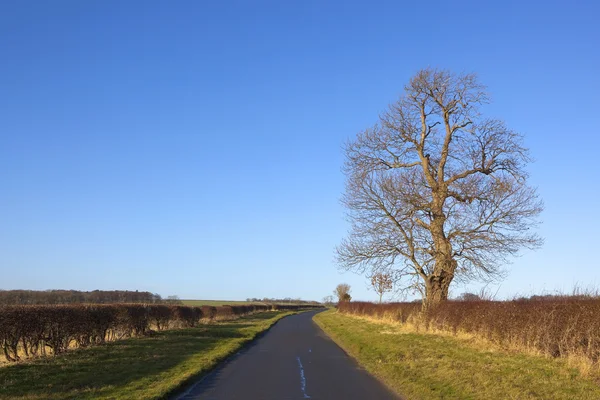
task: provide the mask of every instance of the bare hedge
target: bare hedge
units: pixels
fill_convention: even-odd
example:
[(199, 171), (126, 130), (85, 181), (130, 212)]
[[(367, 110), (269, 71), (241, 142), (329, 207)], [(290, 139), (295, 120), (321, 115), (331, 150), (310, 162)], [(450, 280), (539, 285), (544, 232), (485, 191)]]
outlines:
[(339, 311), (344, 313), (390, 319), (403, 323), (409, 322), (427, 331), (441, 330), (455, 334), (462, 333), (472, 334), (502, 346), (523, 349), (528, 349), (554, 357), (565, 357), (569, 356), (582, 357), (594, 363), (600, 362), (600, 299), (582, 299), (565, 297), (551, 300), (479, 301), (448, 301), (423, 314), (420, 303), (404, 303), (378, 304), (362, 302), (339, 303)]
[(80, 304), (76, 305), (16, 305), (0, 306), (0, 346), (6, 359), (10, 361), (18, 361), (24, 358), (49, 354), (61, 354), (71, 347), (85, 347), (123, 338), (146, 335), (151, 329), (162, 330), (178, 327), (194, 327), (203, 319), (208, 322), (218, 319), (230, 319), (257, 312), (276, 310), (291, 310), (310, 307), (305, 305), (297, 306), (243, 305), (212, 307), (213, 306), (193, 307), (175, 305), (143, 304)]

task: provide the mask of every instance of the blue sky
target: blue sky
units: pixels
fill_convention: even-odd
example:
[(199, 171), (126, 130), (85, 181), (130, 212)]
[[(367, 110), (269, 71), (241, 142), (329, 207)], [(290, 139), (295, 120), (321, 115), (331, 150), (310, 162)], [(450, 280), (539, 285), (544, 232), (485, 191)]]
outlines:
[[(537, 162), (530, 167), (532, 181), (546, 203), (540, 234), (546, 238), (545, 247), (516, 259), (505, 282), (492, 288), (500, 297), (569, 289), (574, 285), (600, 285), (600, 270), (595, 252), (600, 238), (600, 168), (598, 161), (600, 114), (600, 43), (599, 6), (594, 2), (458, 2), (395, 2), (251, 1), (244, 2), (158, 1), (13, 1), (0, 4), (0, 289), (139, 289), (187, 298), (242, 299), (249, 297), (297, 297), (319, 300), (341, 282), (351, 283), (355, 299), (376, 299), (363, 277), (337, 271), (332, 252), (348, 229), (339, 200), (343, 190), (342, 143), (377, 121), (378, 114), (401, 94), (402, 87), (415, 72), (427, 66), (478, 73), (495, 101), (486, 110), (523, 134)], [(454, 287), (455, 295), (478, 287)]]

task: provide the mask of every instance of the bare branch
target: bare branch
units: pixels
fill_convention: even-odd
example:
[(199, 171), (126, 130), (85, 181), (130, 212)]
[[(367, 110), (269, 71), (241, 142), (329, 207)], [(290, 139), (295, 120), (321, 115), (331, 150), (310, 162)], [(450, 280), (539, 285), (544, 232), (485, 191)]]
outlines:
[(338, 263), (342, 269), (365, 273), (371, 276), (386, 274), (392, 275), (396, 290), (420, 291), (431, 305), (446, 298), (449, 286), (453, 279), (464, 281), (475, 279), (487, 281), (501, 278), (504, 274), (501, 266), (522, 249), (539, 247), (543, 241), (529, 229), (536, 226), (537, 218), (543, 207), (534, 188), (528, 187), (525, 168), (530, 160), (521, 135), (510, 130), (499, 120), (482, 118), (478, 107), (488, 102), (488, 96), (474, 74), (456, 75), (448, 72), (428, 69), (419, 72), (405, 88), (405, 94), (380, 117), (379, 124), (362, 132), (346, 146), (346, 191), (343, 199), (352, 227), (349, 235), (337, 249)]

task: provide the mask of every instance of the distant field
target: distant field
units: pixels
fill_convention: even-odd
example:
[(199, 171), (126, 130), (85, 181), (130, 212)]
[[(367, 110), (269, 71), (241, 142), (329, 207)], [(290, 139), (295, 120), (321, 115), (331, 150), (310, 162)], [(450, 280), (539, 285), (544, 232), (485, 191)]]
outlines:
[[(189, 306), (212, 306), (235, 305), (255, 305), (274, 304), (272, 303), (267, 303), (260, 301), (250, 302), (246, 301), (224, 300), (192, 300), (188, 299), (186, 300), (181, 300), (184, 305)], [(274, 305), (275, 304), (290, 304), (294, 305), (303, 303), (291, 302), (275, 301)]]
[(212, 306), (235, 305), (244, 305), (261, 304), (265, 304), (261, 302), (234, 301), (222, 300), (181, 300), (185, 306)]

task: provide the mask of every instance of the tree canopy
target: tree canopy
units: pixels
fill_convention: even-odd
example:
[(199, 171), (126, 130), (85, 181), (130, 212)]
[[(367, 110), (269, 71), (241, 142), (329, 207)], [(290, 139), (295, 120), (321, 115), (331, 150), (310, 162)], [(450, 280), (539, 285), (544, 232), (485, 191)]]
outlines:
[(359, 134), (345, 146), (345, 163), (346, 187), (343, 199), (351, 225), (350, 233), (337, 248), (337, 259), (341, 268), (373, 275), (380, 272), (392, 274), (397, 288), (421, 293), (427, 306), (447, 299), (450, 283), (454, 280), (493, 280), (503, 277), (503, 265), (523, 248), (537, 248), (543, 240), (532, 230), (543, 207), (535, 189), (527, 184), (526, 166), (531, 161), (521, 134), (510, 129), (500, 120), (482, 116), (482, 106), (489, 102), (489, 96), (474, 74), (457, 74), (444, 70), (426, 69), (418, 72), (405, 87), (403, 96), (381, 115), (377, 124)]

